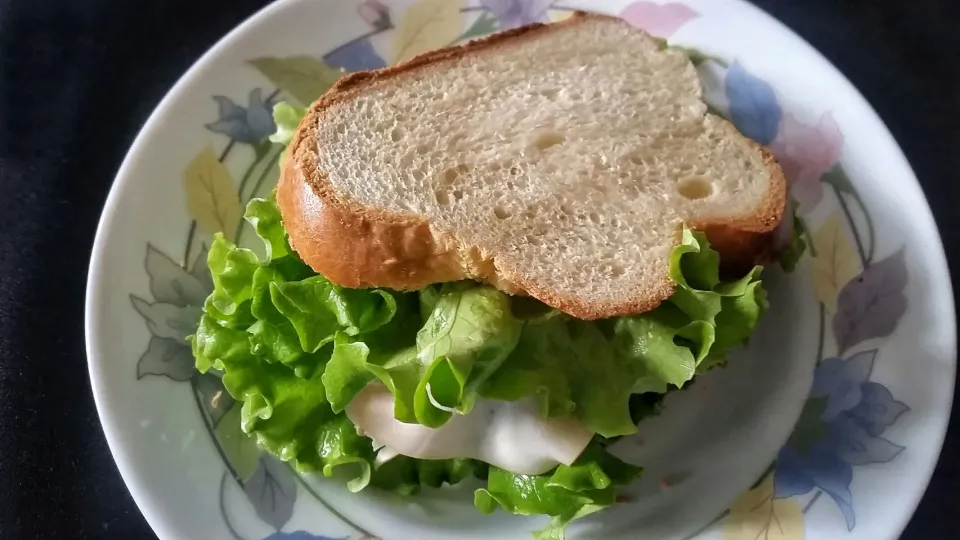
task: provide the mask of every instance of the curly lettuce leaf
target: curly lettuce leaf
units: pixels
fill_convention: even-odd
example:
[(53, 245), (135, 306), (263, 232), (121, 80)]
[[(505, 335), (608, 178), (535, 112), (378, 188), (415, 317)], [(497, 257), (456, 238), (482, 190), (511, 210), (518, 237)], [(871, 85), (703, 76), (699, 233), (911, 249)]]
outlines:
[(469, 412), (477, 396), (477, 390), (501, 365), (516, 345), (520, 336), (521, 324), (511, 313), (509, 297), (491, 287), (458, 284), (446, 287), (431, 299), (419, 298), (420, 304), (433, 307), (424, 325), (417, 333), (415, 346), (378, 355), (373, 353), (370, 345), (378, 343), (375, 338), (368, 343), (351, 341), (348, 336), (341, 336), (335, 346), (334, 353), (325, 375), (330, 390), (327, 396), (337, 409), (342, 409), (372, 378), (377, 378), (395, 395), (395, 415), (401, 421), (418, 423), (431, 427), (441, 427), (456, 411), (462, 414)]
[(396, 301), (392, 293), (381, 290), (371, 290), (347, 289), (333, 284), (322, 276), (317, 275), (299, 281), (283, 282), (270, 282), (269, 287), (270, 298), (277, 310), (291, 322), (299, 338), (301, 346), (306, 352), (315, 352), (325, 345), (333, 341), (335, 333), (340, 330), (352, 336), (373, 331), (388, 323), (396, 313)]
[(463, 414), (469, 412), (476, 398), (476, 391), (501, 365), (516, 345), (520, 335), (521, 324), (511, 313), (509, 297), (491, 287), (472, 286), (442, 294), (423, 327), (417, 334), (417, 358), (424, 370), (413, 397), (414, 411), (419, 422), (430, 427), (438, 427), (449, 419), (454, 409)]
[(292, 139), (295, 132), (299, 124), (306, 112), (306, 109), (294, 106), (284, 101), (280, 101), (274, 106), (272, 112), (274, 121), (278, 130), (269, 137), (269, 141), (283, 145), (288, 145)]
[(469, 459), (424, 460), (411, 458), (406, 456), (396, 456), (374, 470), (371, 481), (372, 486), (403, 495), (415, 495), (421, 492), (423, 487), (438, 488), (445, 484), (454, 485), (470, 477), (477, 477), (482, 478), (486, 476), (488, 466), (484, 463)]
[(797, 205), (791, 200), (790, 207), (790, 214), (789, 218), (793, 221), (788, 224), (790, 235), (788, 244), (782, 248), (778, 256), (778, 263), (785, 272), (793, 272), (801, 259), (807, 248), (807, 243), (804, 238), (806, 231), (805, 225), (797, 214)]
[(360, 490), (372, 483), (384, 489), (412, 495), (424, 486), (437, 487), (444, 483), (456, 483), (486, 467), (470, 460), (417, 460), (400, 456), (375, 468), (376, 451), (370, 439), (361, 435), (341, 410), (348, 400), (327, 399), (358, 385), (330, 376), (338, 371), (328, 367), (342, 361), (351, 348), (360, 348), (386, 367), (392, 367), (390, 359), (402, 358), (405, 350), (414, 350), (417, 333), (422, 326), (417, 295), (373, 290), (354, 290), (337, 287), (317, 275), (289, 248), (273, 198), (252, 200), (245, 215), (267, 247), (263, 261), (249, 250), (238, 247), (218, 234), (207, 257), (216, 289), (207, 302), (197, 332), (189, 338), (199, 371), (219, 370), (227, 392), (241, 403), (241, 428), (265, 450), (294, 463), (298, 470), (345, 476), (350, 490)]
[(629, 405), (632, 394), (665, 393), (671, 388), (680, 388), (709, 366), (722, 363), (728, 350), (744, 341), (754, 329), (767, 303), (759, 279), (759, 267), (737, 281), (723, 282), (719, 276), (719, 256), (709, 245), (705, 235), (683, 228), (681, 242), (670, 257), (670, 275), (677, 283), (676, 293), (661, 305), (648, 313), (596, 322), (584, 322), (557, 312), (526, 319), (517, 348), (479, 391), (483, 397), (511, 401), (535, 394), (545, 416), (575, 415), (590, 429), (606, 439), (636, 432)]
[(565, 528), (571, 521), (610, 506), (616, 502), (617, 488), (631, 483), (641, 475), (643, 469), (626, 463), (611, 455), (598, 444), (591, 444), (571, 466), (561, 465), (550, 473), (536, 476), (514, 474), (495, 467), (490, 468), (487, 487), (475, 492), (474, 504), (483, 513), (490, 514), (499, 507), (511, 513), (522, 515), (548, 515), (552, 517), (549, 526), (533, 535), (538, 540), (563, 540)]
[(248, 203), (243, 217), (254, 227), (257, 234), (265, 245), (266, 259), (270, 261), (281, 258), (292, 252), (287, 245), (286, 234), (282, 226), (282, 219), (275, 202), (275, 193), (271, 193), (268, 199), (253, 199)]
[(256, 254), (247, 249), (239, 248), (224, 237), (222, 233), (217, 233), (210, 247), (207, 260), (214, 286), (214, 290), (208, 301), (218, 314), (225, 317), (229, 317), (237, 312), (238, 308), (252, 298), (252, 280), (253, 274), (260, 265)]

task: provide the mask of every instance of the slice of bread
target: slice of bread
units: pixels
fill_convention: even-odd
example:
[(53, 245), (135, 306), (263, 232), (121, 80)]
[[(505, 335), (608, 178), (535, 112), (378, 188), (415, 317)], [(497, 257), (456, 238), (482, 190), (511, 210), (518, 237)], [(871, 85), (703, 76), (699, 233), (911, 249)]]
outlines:
[(786, 188), (781, 169), (768, 152), (743, 136), (728, 121), (707, 113), (695, 67), (682, 52), (662, 48), (655, 39), (615, 17), (579, 14), (560, 23), (522, 27), (464, 45), (428, 53), (393, 68), (347, 75), (311, 107), (295, 134), (282, 170), (277, 199), (293, 247), (309, 265), (335, 283), (350, 287), (418, 288), (434, 283), (467, 278), (490, 283), (511, 294), (527, 294), (579, 318), (594, 319), (638, 313), (654, 308), (673, 293), (674, 284), (668, 275), (668, 257), (678, 241), (681, 223), (708, 233), (726, 263), (746, 267), (768, 254), (773, 231), (785, 212)]

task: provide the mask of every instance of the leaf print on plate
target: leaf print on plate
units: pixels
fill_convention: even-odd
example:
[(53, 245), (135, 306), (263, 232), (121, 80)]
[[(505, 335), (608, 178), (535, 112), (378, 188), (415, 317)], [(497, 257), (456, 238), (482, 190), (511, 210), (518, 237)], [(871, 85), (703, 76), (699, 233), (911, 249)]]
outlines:
[(481, 5), (491, 12), (499, 23), (499, 29), (504, 30), (538, 22), (544, 22), (548, 19), (547, 14), (549, 9), (555, 0), (481, 0)]
[(383, 31), (393, 28), (390, 8), (378, 0), (364, 0), (357, 10), (362, 19), (370, 25), (375, 31)]
[(868, 350), (853, 355), (846, 359), (826, 358), (816, 369), (810, 395), (792, 436), (781, 450), (777, 459), (774, 484), (775, 498), (787, 498), (805, 494), (817, 488), (830, 496), (844, 515), (848, 530), (852, 530), (856, 524), (850, 483), (853, 477), (853, 466), (887, 462), (895, 458), (904, 448), (880, 436), (886, 428), (894, 423), (909, 407), (895, 399), (883, 385), (869, 380), (878, 350)]
[(771, 143), (771, 148), (783, 169), (790, 188), (791, 196), (799, 203), (801, 212), (810, 212), (822, 198), (823, 190), (821, 178), (835, 166), (841, 157), (844, 141), (838, 125), (830, 112), (823, 114), (816, 125), (807, 125), (797, 120), (794, 115), (788, 113), (783, 118), (777, 136)]
[(734, 62), (727, 72), (724, 83), (725, 91), (729, 107), (729, 115), (736, 127), (746, 136), (763, 145), (768, 145), (776, 138), (782, 116), (782, 112), (773, 88), (766, 82), (748, 73), (739, 62)]
[(821, 177), (820, 181), (833, 187), (841, 207), (847, 216), (848, 222), (853, 220), (843, 194), (849, 195), (859, 207), (866, 224), (866, 245), (860, 239), (860, 234), (855, 235), (854, 239), (857, 243), (857, 249), (864, 264), (868, 264), (873, 261), (876, 244), (876, 235), (873, 220), (857, 190), (853, 185), (842, 166), (837, 164)]
[(212, 147), (208, 145), (189, 163), (183, 174), (183, 183), (189, 212), (200, 226), (210, 234), (221, 232), (230, 239), (234, 238), (241, 215), (240, 202), (227, 168), (215, 155)]
[(334, 50), (324, 56), (324, 60), (331, 66), (342, 69), (349, 72), (380, 69), (387, 65), (377, 52), (368, 38), (365, 38), (360, 40), (356, 40)]
[(456, 42), (460, 36), (463, 18), (460, 10), (465, 7), (465, 0), (420, 0), (408, 8), (401, 19), (394, 36), (394, 45), (395, 63), (399, 63), (425, 52), (448, 46)]
[(857, 276), (860, 271), (859, 260), (855, 249), (849, 239), (845, 219), (836, 211), (829, 216), (813, 235), (813, 244), (816, 248), (816, 255), (812, 257), (812, 276), (814, 293), (819, 301), (823, 303), (828, 311), (833, 312), (836, 308), (837, 297), (841, 288)]
[(907, 309), (907, 298), (904, 292), (907, 282), (907, 272), (905, 260), (905, 247), (890, 256), (868, 267), (858, 276), (846, 284), (840, 291), (837, 302), (837, 312), (833, 320), (833, 329), (840, 354), (868, 339), (885, 337), (891, 335)]
[[(204, 296), (200, 303), (190, 305), (201, 305), (205, 299), (213, 290), (214, 286), (211, 274), (207, 262), (207, 258), (209, 251), (208, 247), (204, 243), (199, 251), (189, 272), (189, 274), (197, 279), (204, 288)], [(155, 298), (159, 300), (161, 299), (154, 293)]]
[(214, 96), (213, 99), (218, 103), (219, 116), (218, 120), (205, 125), (211, 131), (224, 134), (238, 142), (255, 145), (275, 131), (276, 127), (272, 115), (273, 103), (263, 100), (261, 88), (256, 88), (250, 91), (248, 98), (248, 107), (245, 108), (235, 103), (229, 98), (222, 96)]
[(144, 266), (150, 279), (150, 289), (155, 301), (167, 303), (182, 307), (189, 306), (201, 306), (214, 287), (209, 279), (209, 272), (206, 265), (206, 249), (202, 250), (193, 263), (193, 271), (189, 272), (153, 246), (148, 244)]
[(329, 89), (342, 75), (342, 71), (312, 56), (304, 55), (285, 57), (263, 57), (249, 60), (250, 64), (280, 89), (286, 92), (302, 106), (309, 105)]
[(498, 23), (496, 17), (490, 13), (485, 11), (473, 23), (458, 39), (460, 42), (485, 36), (497, 31), (498, 27)]
[(201, 308), (194, 306), (179, 307), (173, 304), (159, 302), (151, 303), (134, 295), (130, 295), (131, 302), (136, 311), (144, 318), (152, 335), (157, 337), (170, 339), (177, 343), (186, 343), (186, 338), (197, 330), (202, 312)]
[[(203, 407), (203, 411), (210, 419), (212, 427), (217, 427), (220, 421), (233, 406), (235, 402), (234, 398), (227, 392), (219, 376), (211, 372), (202, 374), (194, 371), (194, 390)], [(191, 360), (191, 369), (196, 368), (192, 354), (188, 349)]]
[(804, 525), (802, 512), (798, 503), (791, 499), (778, 499), (774, 497), (773, 475), (767, 474), (757, 486), (745, 493), (730, 506), (730, 513), (723, 526), (723, 540), (800, 540), (804, 538)]
[(190, 380), (195, 372), (195, 362), (190, 348), (179, 343), (175, 340), (151, 336), (147, 349), (137, 362), (137, 379), (150, 375), (164, 376), (179, 382)]
[(259, 465), (262, 452), (254, 439), (241, 430), (241, 406), (232, 406), (222, 418), (214, 430), (217, 440), (238, 480), (245, 483), (251, 480)]
[(691, 20), (699, 17), (699, 13), (684, 4), (676, 3), (657, 4), (649, 1), (639, 1), (626, 6), (619, 16), (634, 26), (640, 28), (657, 37), (664, 38), (669, 38), (682, 26)]
[(549, 22), (559, 22), (566, 19), (570, 18), (574, 12), (572, 11), (555, 9), (551, 9), (548, 13)]
[[(194, 317), (213, 288), (206, 262), (206, 248), (201, 249), (189, 272), (153, 246), (148, 243), (144, 266), (148, 275), (150, 290), (156, 302), (152, 304), (148, 301), (131, 294), (133, 308), (143, 317), (152, 335), (146, 350), (137, 362), (137, 379), (150, 375), (164, 376), (179, 382), (190, 380), (195, 373), (193, 356), (184, 334), (184, 325)], [(187, 328), (187, 335), (194, 330)]]
[(296, 481), (290, 469), (284, 464), (272, 456), (263, 455), (259, 460), (253, 474), (250, 479), (243, 483), (243, 491), (253, 506), (258, 517), (278, 531), (287, 523), (292, 515), (297, 492)]

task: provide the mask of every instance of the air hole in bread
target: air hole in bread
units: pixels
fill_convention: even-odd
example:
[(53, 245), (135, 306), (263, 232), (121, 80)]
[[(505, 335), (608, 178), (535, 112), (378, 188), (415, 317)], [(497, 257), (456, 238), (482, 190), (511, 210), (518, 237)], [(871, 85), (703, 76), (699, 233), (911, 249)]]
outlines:
[(517, 166), (511, 166), (509, 170), (510, 175), (513, 176), (517, 176), (523, 171)]
[(444, 170), (441, 176), (441, 184), (447, 186), (453, 185), (456, 182), (457, 178), (468, 173), (470, 169), (468, 165), (460, 164), (458, 165)]
[(563, 203), (560, 207), (561, 212), (566, 215), (572, 215), (573, 213), (573, 209), (569, 206)]
[(453, 195), (455, 199), (459, 201), (460, 200), (464, 198), (464, 194), (463, 191), (458, 189), (453, 192)]
[(598, 212), (590, 212), (588, 216), (590, 221), (597, 224), (601, 223), (601, 218)]
[(395, 127), (391, 132), (391, 140), (394, 142), (398, 142), (403, 139), (405, 134), (403, 129), (399, 127)]
[(434, 192), (437, 202), (441, 206), (445, 206), (449, 205), (450, 201), (449, 196), (446, 190), (439, 189)]
[(619, 277), (625, 274), (625, 269), (618, 265), (612, 265), (610, 271), (610, 275), (615, 278)]
[(539, 237), (532, 235), (527, 235), (525, 238), (528, 243), (535, 246), (539, 246), (541, 244), (541, 240)]
[(680, 195), (691, 200), (703, 199), (711, 195), (713, 191), (713, 187), (709, 181), (701, 177), (690, 177), (683, 179), (678, 183), (677, 190)]
[(538, 135), (534, 143), (534, 145), (538, 150), (543, 151), (560, 144), (564, 143), (566, 139), (565, 135), (559, 132), (553, 131), (547, 131)]
[(628, 159), (632, 164), (646, 167), (649, 166), (649, 162), (643, 154), (639, 153), (635, 153), (630, 155), (629, 155)]
[(494, 213), (497, 219), (508, 219), (511, 215), (511, 213), (505, 209), (497, 205), (494, 209)]
[(555, 89), (544, 89), (539, 92), (540, 95), (551, 101), (553, 101), (557, 96), (559, 92)]

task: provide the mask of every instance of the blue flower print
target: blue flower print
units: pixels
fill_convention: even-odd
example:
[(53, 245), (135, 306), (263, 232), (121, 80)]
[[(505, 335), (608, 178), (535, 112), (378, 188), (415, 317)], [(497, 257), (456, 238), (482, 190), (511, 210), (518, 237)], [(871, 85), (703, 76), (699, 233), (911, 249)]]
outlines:
[(536, 22), (543, 22), (547, 20), (547, 11), (554, 0), (481, 0), (481, 4), (493, 14), (499, 22), (500, 30), (509, 29)]
[(344, 46), (335, 49), (323, 57), (328, 64), (334, 67), (341, 68), (349, 72), (358, 71), (379, 69), (387, 66), (387, 64), (374, 48), (369, 39), (365, 38), (360, 40), (350, 42)]
[(761, 144), (767, 145), (773, 142), (777, 135), (782, 117), (782, 112), (773, 88), (767, 83), (751, 75), (738, 63), (734, 62), (727, 73), (724, 81), (725, 91), (729, 104), (729, 114), (734, 124), (743, 134)]
[(844, 516), (849, 531), (855, 527), (855, 518), (850, 484), (853, 477), (853, 466), (887, 462), (895, 458), (904, 448), (882, 437), (883, 432), (909, 409), (905, 404), (895, 400), (889, 390), (881, 384), (869, 381), (877, 351), (871, 350), (855, 354), (846, 359), (838, 358), (826, 358), (816, 369), (810, 395), (792, 435), (778, 455), (774, 482), (776, 498), (783, 498), (806, 494), (817, 487), (832, 498)]
[(261, 89), (257, 88), (249, 92), (247, 108), (242, 107), (225, 96), (213, 96), (219, 107), (218, 121), (205, 125), (209, 130), (226, 135), (239, 142), (256, 145), (275, 131), (276, 127), (272, 115), (273, 103), (263, 100)]

